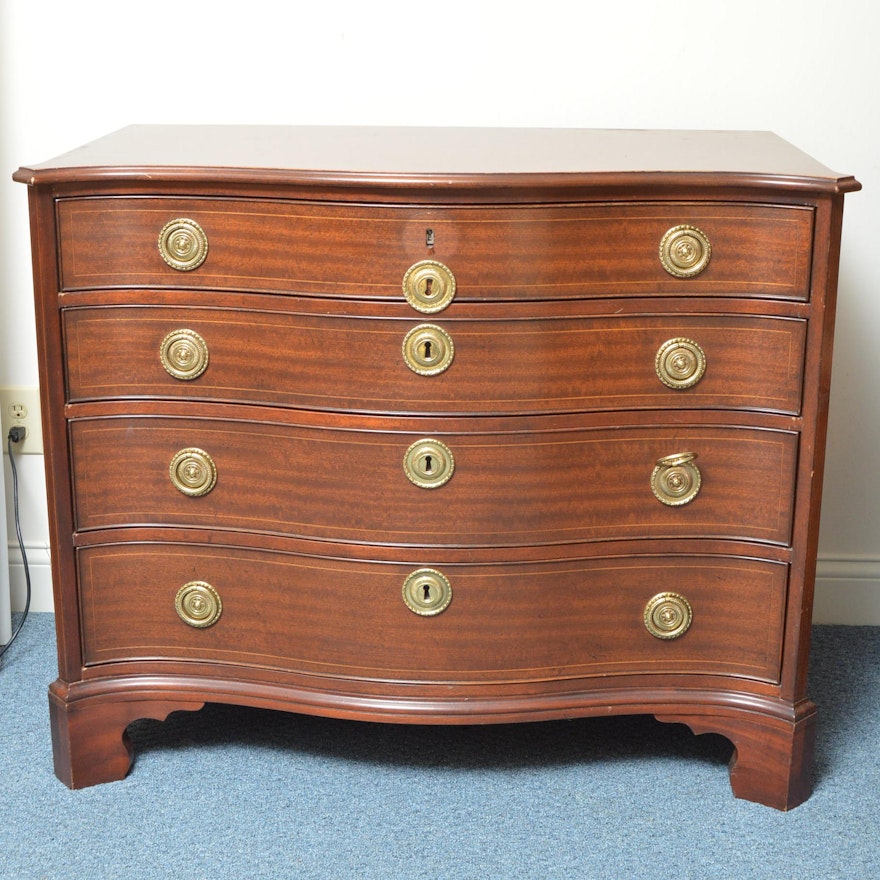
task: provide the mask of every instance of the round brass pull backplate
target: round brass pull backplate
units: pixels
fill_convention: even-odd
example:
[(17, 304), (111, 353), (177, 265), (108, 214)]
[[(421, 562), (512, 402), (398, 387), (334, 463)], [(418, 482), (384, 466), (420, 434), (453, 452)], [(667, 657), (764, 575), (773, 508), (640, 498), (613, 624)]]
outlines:
[(415, 264), (408, 269), (403, 278), (403, 293), (408, 303), (419, 312), (430, 314), (443, 310), (452, 302), (456, 291), (456, 280), (450, 269), (440, 262), (425, 259)]
[(191, 271), (202, 265), (208, 254), (208, 238), (198, 223), (188, 218), (178, 218), (166, 224), (159, 234), (158, 247), (163, 260), (170, 266), (179, 271)]
[(174, 487), (187, 496), (196, 497), (209, 493), (215, 486), (217, 479), (217, 468), (210, 455), (206, 452), (198, 448), (185, 448), (176, 453), (169, 466), (169, 476)]
[(452, 477), (455, 467), (454, 457), (450, 448), (440, 441), (432, 438), (424, 438), (412, 444), (405, 454), (403, 464), (407, 478), (420, 488), (431, 489), (437, 488), (445, 484)]
[(422, 568), (413, 572), (405, 579), (402, 592), (404, 602), (410, 610), (421, 616), (433, 616), (439, 614), (448, 607), (452, 599), (452, 590), (450, 582), (441, 572), (428, 568)]
[(670, 506), (682, 506), (693, 500), (699, 492), (701, 485), (701, 474), (694, 461), (696, 453), (685, 452), (666, 456), (658, 460), (651, 476), (651, 488), (656, 498), (664, 504)]
[(693, 617), (691, 605), (685, 597), (675, 592), (663, 592), (656, 595), (649, 600), (645, 608), (643, 617), (645, 626), (650, 634), (658, 639), (669, 640), (680, 638), (690, 627)]
[(669, 229), (662, 238), (659, 250), (660, 261), (664, 269), (671, 275), (681, 278), (689, 278), (700, 274), (707, 266), (711, 257), (711, 245), (707, 235), (698, 228), (688, 225), (679, 225)]
[(164, 338), (160, 346), (160, 359), (163, 367), (172, 377), (184, 381), (196, 379), (206, 370), (209, 362), (209, 354), (206, 342), (199, 334), (191, 330), (181, 328), (170, 333)]
[(678, 390), (683, 390), (694, 386), (703, 377), (706, 367), (706, 357), (701, 347), (695, 341), (682, 337), (678, 337), (666, 341), (660, 346), (655, 359), (655, 370), (658, 377), (668, 387)]
[(438, 375), (448, 369), (454, 357), (454, 346), (451, 336), (439, 326), (431, 324), (422, 324), (415, 327), (406, 334), (402, 347), (403, 358), (408, 368), (419, 375), (426, 376)]
[(197, 628), (208, 628), (218, 621), (222, 613), (222, 603), (218, 592), (209, 584), (203, 581), (194, 581), (186, 584), (178, 591), (175, 600), (175, 608), (178, 615), (185, 624)]

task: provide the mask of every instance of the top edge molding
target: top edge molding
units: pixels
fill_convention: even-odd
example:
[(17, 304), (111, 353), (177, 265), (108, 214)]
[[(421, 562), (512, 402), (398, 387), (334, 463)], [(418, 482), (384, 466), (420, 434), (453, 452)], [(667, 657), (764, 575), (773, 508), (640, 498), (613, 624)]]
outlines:
[(194, 182), (207, 179), (217, 182), (318, 186), (348, 189), (476, 190), (488, 182), (515, 190), (567, 190), (647, 186), (695, 186), (730, 188), (776, 188), (797, 191), (844, 193), (861, 189), (854, 177), (839, 175), (771, 132), (507, 128), (417, 128), (306, 126), (149, 126), (132, 125), (46, 162), (23, 166), (13, 176), (15, 180), (34, 186), (82, 182), (140, 181)]

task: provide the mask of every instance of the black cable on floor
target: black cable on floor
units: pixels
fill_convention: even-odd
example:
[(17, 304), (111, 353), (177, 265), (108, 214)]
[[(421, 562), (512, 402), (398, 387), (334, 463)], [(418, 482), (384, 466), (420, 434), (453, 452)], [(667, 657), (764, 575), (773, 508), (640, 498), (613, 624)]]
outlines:
[(23, 437), (15, 433), (18, 429), (12, 428), (7, 439), (7, 444), (13, 481), (13, 496), (15, 528), (24, 567), (26, 582), (26, 599), (24, 611), (10, 639), (5, 646), (0, 647), (0, 660), (4, 656), (20, 632), (28, 615), (31, 598), (31, 584), (28, 563), (20, 526), (18, 480), (17, 470), (13, 453), (13, 443), (22, 441)]

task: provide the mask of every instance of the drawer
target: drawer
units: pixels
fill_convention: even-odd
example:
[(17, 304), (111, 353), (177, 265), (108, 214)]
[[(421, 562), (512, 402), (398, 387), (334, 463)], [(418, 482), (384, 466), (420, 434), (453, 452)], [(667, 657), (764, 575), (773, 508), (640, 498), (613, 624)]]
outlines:
[[(225, 420), (150, 417), (78, 419), (70, 425), (78, 530), (131, 525), (182, 525), (217, 529), (257, 531), (360, 543), (432, 546), (497, 546), (565, 543), (596, 539), (713, 536), (787, 544), (790, 538), (797, 435), (783, 431), (697, 426), (546, 430), (541, 419), (492, 420), (496, 433), (403, 433), (389, 420), (371, 419), (363, 430)], [(691, 502), (672, 506), (658, 500), (653, 489), (671, 492), (699, 486)], [(658, 460), (686, 452), (697, 454), (695, 462), (658, 466)], [(171, 467), (184, 490), (172, 485)]]
[[(579, 411), (648, 408), (736, 408), (788, 413), (799, 412), (806, 323), (799, 319), (732, 316), (641, 316), (470, 320), (441, 316), (425, 323), (413, 318), (323, 315), (304, 305), (294, 313), (199, 307), (117, 306), (65, 309), (64, 326), (68, 357), (68, 391), (70, 401), (131, 397), (161, 397), (263, 403), (323, 410), (454, 414)], [(678, 355), (686, 359), (688, 372), (681, 377), (667, 363)]]
[[(498, 684), (630, 673), (730, 674), (776, 682), (779, 672), (787, 566), (779, 563), (720, 557), (665, 558), (656, 556), (562, 561), (521, 565), (438, 565), (431, 570), (447, 578), (452, 597), (444, 611), (430, 617), (413, 613), (403, 599), (403, 582), (423, 566), (339, 558), (306, 558), (260, 550), (176, 544), (95, 546), (78, 551), (85, 664), (158, 658), (261, 666), (326, 676), (451, 684), (486, 681)], [(667, 591), (677, 594), (690, 606), (691, 624), (678, 638), (658, 638), (647, 630), (644, 612), (653, 598)], [(207, 627), (187, 624), (177, 611), (178, 594), (197, 595), (194, 611), (181, 597), (182, 614), (197, 623), (209, 622), (218, 596), (220, 617)]]
[[(179, 287), (224, 290), (258, 290), (332, 297), (403, 299), (402, 281), (410, 266), (429, 257), (448, 266), (456, 280), (455, 302), (674, 294), (687, 295), (747, 295), (805, 300), (809, 293), (813, 209), (732, 203), (677, 203), (597, 204), (551, 207), (447, 207), (331, 206), (292, 201), (194, 198), (121, 197), (60, 199), (58, 208), (61, 283), (64, 290), (115, 287)], [(696, 226), (708, 239), (711, 257), (705, 269), (694, 277), (675, 277), (665, 270), (658, 255), (666, 232), (677, 226)], [(182, 271), (165, 262), (157, 244), (162, 230), (180, 218), (195, 222), (205, 235), (206, 245), (197, 242), (190, 226), (186, 228), (194, 257), (205, 260), (195, 269)], [(435, 245), (426, 248), (429, 229)]]

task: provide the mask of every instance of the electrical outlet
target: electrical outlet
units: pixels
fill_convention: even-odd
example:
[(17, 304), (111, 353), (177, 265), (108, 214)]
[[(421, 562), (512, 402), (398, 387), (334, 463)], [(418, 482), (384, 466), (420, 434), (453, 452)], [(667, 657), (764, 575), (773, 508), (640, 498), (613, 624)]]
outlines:
[(15, 426), (23, 426), (26, 432), (24, 440), (13, 445), (13, 450), (18, 453), (43, 454), (43, 448), (39, 389), (30, 387), (0, 388), (0, 423), (2, 423), (2, 450), (7, 452), (7, 442), (10, 429)]

